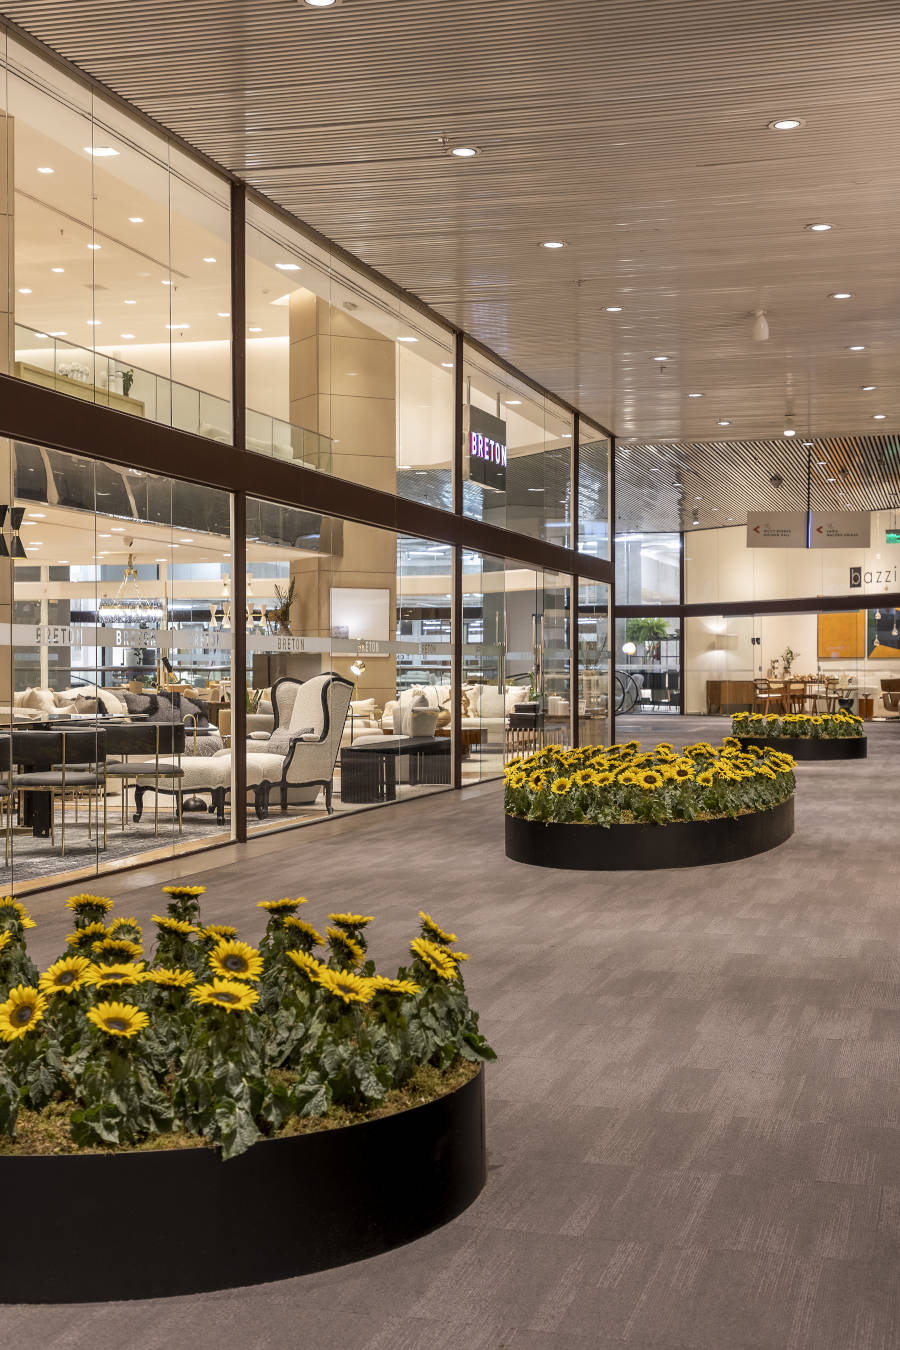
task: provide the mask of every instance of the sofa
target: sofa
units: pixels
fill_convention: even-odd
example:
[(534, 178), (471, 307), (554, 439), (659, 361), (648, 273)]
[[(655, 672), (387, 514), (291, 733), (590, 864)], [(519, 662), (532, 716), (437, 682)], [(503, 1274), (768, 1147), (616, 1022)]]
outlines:
[[(507, 718), (519, 703), (526, 702), (530, 696), (528, 688), (518, 685), (509, 685), (503, 690), (498, 690), (495, 684), (465, 683), (461, 689), (463, 729), (481, 729), (489, 740), (500, 740), (507, 724)], [(398, 699), (386, 703), (381, 723), (382, 729), (393, 733), (404, 710), (424, 696), (427, 706), (437, 712), (436, 727), (450, 724), (452, 712), (452, 690), (449, 684), (418, 685), (402, 691)]]

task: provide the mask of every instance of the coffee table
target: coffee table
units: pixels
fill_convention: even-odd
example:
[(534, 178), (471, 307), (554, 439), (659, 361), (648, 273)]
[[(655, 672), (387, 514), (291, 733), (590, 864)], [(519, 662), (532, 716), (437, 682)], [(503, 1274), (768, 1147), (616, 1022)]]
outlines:
[[(462, 758), (468, 758), (472, 748), (481, 747), (483, 736), (482, 728), (460, 728), (460, 742), (462, 750)], [(436, 729), (435, 737), (447, 740), (451, 739), (452, 731), (450, 725)]]
[(414, 786), (432, 783), (450, 785), (450, 740), (430, 738), (399, 739), (342, 748), (340, 755), (342, 803), (359, 804), (396, 800), (398, 759), (403, 755), (409, 758), (409, 785)]

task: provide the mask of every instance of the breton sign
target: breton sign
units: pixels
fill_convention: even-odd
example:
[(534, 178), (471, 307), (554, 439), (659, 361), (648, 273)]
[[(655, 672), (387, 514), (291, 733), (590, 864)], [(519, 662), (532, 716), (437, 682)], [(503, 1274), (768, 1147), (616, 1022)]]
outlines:
[(747, 525), (747, 548), (808, 548), (808, 520), (806, 511), (772, 512), (759, 511), (748, 512)]
[(810, 546), (814, 548), (834, 548), (857, 547), (868, 548), (870, 544), (870, 515), (866, 512), (827, 511), (811, 511)]
[(505, 422), (475, 407), (469, 406), (469, 476), (471, 480), (501, 491), (506, 490), (507, 450), (507, 428)]

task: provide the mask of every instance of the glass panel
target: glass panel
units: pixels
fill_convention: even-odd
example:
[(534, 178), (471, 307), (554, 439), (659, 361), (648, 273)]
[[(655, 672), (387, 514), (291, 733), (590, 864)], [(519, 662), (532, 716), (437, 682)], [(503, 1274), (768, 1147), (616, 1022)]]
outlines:
[(648, 618), (617, 618), (615, 622), (616, 652), (616, 712), (659, 712), (676, 713), (680, 711), (680, 624), (678, 618), (659, 615)]
[(603, 745), (609, 743), (609, 588), (606, 584), (580, 581), (578, 593), (578, 627), (579, 699), (578, 707), (579, 725), (579, 744), (584, 745)]
[(452, 553), (449, 546), (255, 499), (248, 502), (248, 709), (248, 815), (255, 832), (325, 818), (331, 809), (340, 813), (446, 789), (451, 785), (451, 601)]
[(609, 494), (610, 448), (609, 439), (583, 419), (579, 419), (579, 500), (578, 551), (600, 558), (609, 559)]
[(168, 142), (165, 137), (13, 40), (9, 44), (9, 125), (13, 128), (15, 191), (9, 239), (15, 239), (16, 376), (126, 412), (218, 439), (231, 439), (229, 205), (228, 184)]
[(677, 533), (628, 533), (616, 537), (616, 605), (656, 604), (680, 604), (680, 571), (681, 535)]
[(444, 327), (402, 303), (258, 203), (250, 202), (247, 209), (247, 356), (247, 449), (299, 462), (327, 473), (451, 510), (454, 372), (452, 335)]
[[(214, 786), (230, 783), (230, 761), (213, 761), (214, 752), (225, 747), (215, 723), (223, 685), (230, 672), (230, 631), (223, 638), (213, 617), (231, 554), (228, 494), (16, 441), (7, 456), (14, 489), (3, 536), (8, 551), (16, 552), (14, 604), (0, 619), (11, 678), (0, 704), (17, 729), (17, 762), (27, 774), (38, 767), (35, 732), (93, 732), (98, 752), (79, 756), (78, 764), (98, 764), (98, 782), (48, 795), (24, 783), (17, 795), (12, 857), (15, 885), (48, 884), (50, 878), (83, 876), (228, 837), (221, 812), (210, 813)], [(106, 810), (106, 834), (93, 827)], [(190, 799), (179, 822), (182, 788)]]
[(571, 541), (571, 473), (573, 420), (564, 410), (512, 378), (479, 353), (466, 348), (463, 462), (463, 514), (524, 534), (568, 546)]

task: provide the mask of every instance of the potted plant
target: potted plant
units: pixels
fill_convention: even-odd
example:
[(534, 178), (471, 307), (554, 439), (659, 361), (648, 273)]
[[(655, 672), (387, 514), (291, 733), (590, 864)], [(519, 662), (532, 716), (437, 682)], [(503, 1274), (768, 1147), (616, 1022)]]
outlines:
[(277, 605), (268, 610), (267, 616), (270, 622), (276, 623), (279, 633), (291, 635), (290, 616), (291, 609), (294, 599), (296, 578), (292, 575), (286, 588), (276, 583), (274, 587)]
[(133, 367), (121, 370), (122, 390), (124, 396), (128, 397), (134, 381), (135, 373)]
[(784, 677), (791, 675), (791, 667), (794, 659), (796, 659), (796, 654), (788, 644), (781, 656)]

